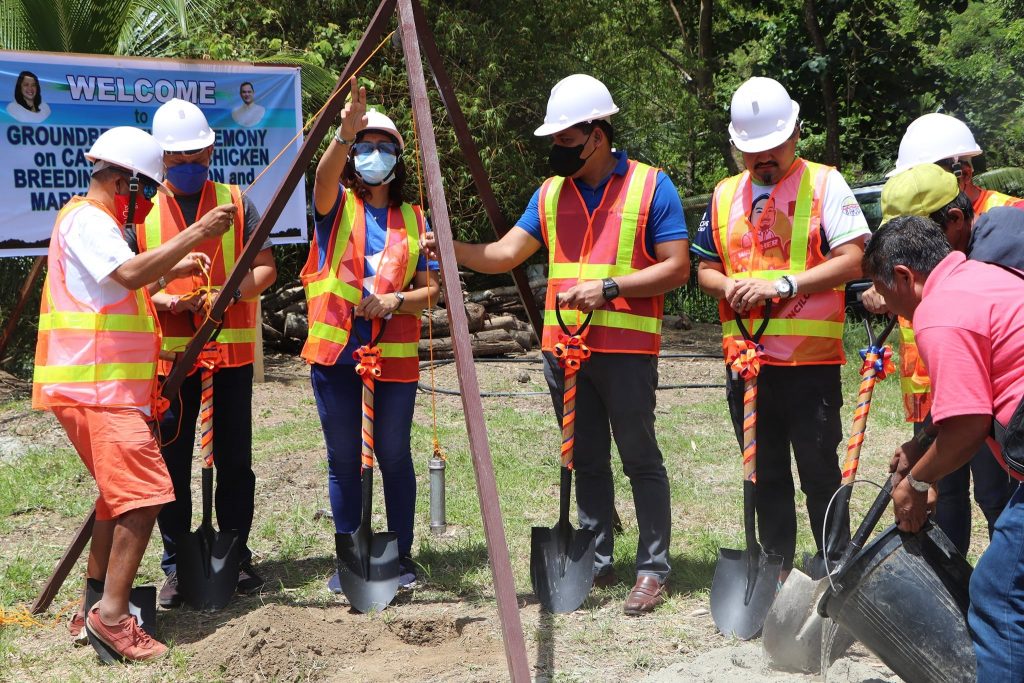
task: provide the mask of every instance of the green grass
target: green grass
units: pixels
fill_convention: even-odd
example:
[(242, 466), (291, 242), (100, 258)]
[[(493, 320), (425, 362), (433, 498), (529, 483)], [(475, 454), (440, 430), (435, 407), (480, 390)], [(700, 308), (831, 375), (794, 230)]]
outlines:
[[(719, 547), (743, 547), (739, 449), (730, 425), (723, 390), (713, 389), (684, 394), (660, 393), (656, 427), (671, 485), (673, 529), (669, 604), (641, 627), (620, 615), (628, 584), (597, 592), (580, 612), (524, 623), (532, 658), (549, 638), (554, 662), (547, 669), (552, 681), (637, 679), (687, 654), (717, 646), (704, 621), (688, 619), (687, 614), (706, 605)], [(325, 450), (318, 417), (307, 386), (283, 396), (281, 404), (255, 412), (254, 453), (258, 477), (256, 517), (250, 543), (274, 585), (263, 601), (322, 606), (337, 604), (322, 585), (334, 570), (333, 529), (330, 519), (314, 519), (316, 511), (327, 508)], [(447, 454), (446, 491), (448, 534), (433, 537), (429, 530), (429, 482), (427, 464), (432, 452), (430, 396), (421, 393), (411, 441), (418, 483), (414, 553), (424, 579), (411, 604), (459, 603), (492, 607), (494, 593), (462, 406), (458, 398), (438, 397), (438, 437)], [(26, 604), (35, 597), (95, 497), (94, 484), (70, 447), (38, 447), (15, 459), (0, 461), (0, 603), (5, 609)], [(531, 600), (529, 565), (531, 526), (551, 526), (557, 518), (559, 432), (547, 396), (524, 399), (483, 399), (488, 435), (510, 558), (520, 599)], [(60, 634), (0, 627), (0, 672), (47, 671), (40, 679), (217, 680), (231, 673), (195, 670), (192, 631), (206, 624), (192, 611), (161, 613), (173, 640), (183, 643), (166, 662), (146, 668), (146, 673), (96, 667), (90, 657), (76, 656), (73, 668), (55, 670), (51, 665), (71, 650)], [(875, 391), (861, 471), (862, 478), (882, 480), (892, 448), (911, 433), (903, 418), (897, 377), (880, 383)], [(630, 485), (613, 454), (616, 505), (626, 528), (616, 539), (615, 569), (622, 581), (632, 581), (637, 535)], [(845, 341), (849, 362), (843, 371), (843, 424), (847, 437), (860, 376), (857, 349), (865, 344), (864, 330), (851, 324)], [(483, 391), (533, 389), (534, 371), (529, 385), (515, 384), (507, 370), (489, 372), (479, 365)], [(161, 581), (158, 537), (154, 537), (140, 569), (139, 583)], [(815, 550), (801, 494), (797, 492), (798, 555)], [(55, 600), (54, 611), (76, 598), (83, 564), (78, 566)], [(876, 492), (859, 486), (853, 498), (853, 520), (858, 519)], [(376, 477), (374, 529), (386, 529), (380, 477)], [(285, 390), (266, 384), (260, 391), (276, 394)], [(985, 533), (976, 525), (976, 540)]]

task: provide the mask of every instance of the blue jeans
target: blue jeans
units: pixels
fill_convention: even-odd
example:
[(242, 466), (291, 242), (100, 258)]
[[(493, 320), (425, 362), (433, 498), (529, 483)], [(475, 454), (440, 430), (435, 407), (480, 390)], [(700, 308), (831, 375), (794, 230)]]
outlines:
[[(360, 475), (362, 381), (355, 372), (354, 365), (339, 364), (332, 366), (313, 364), (311, 368), (311, 380), (327, 448), (329, 497), (337, 533), (352, 533), (360, 526), (362, 497)], [(397, 532), (400, 557), (411, 555), (416, 495), (416, 482), (410, 446), (411, 430), (417, 386), (415, 382), (378, 382), (374, 386), (374, 441), (376, 462), (382, 477), (389, 531)]]
[(986, 683), (1018, 683), (1024, 680), (1024, 487), (1019, 486), (996, 523), (990, 544), (975, 567), (970, 584), (970, 605), (968, 621), (976, 653), (978, 681)]
[(965, 556), (970, 545), (972, 508), (970, 497), (971, 480), (973, 477), (974, 498), (987, 520), (989, 538), (991, 539), (996, 522), (1016, 487), (1015, 482), (1002, 467), (992, 453), (987, 444), (983, 444), (971, 461), (938, 481), (937, 485), (939, 497), (934, 520), (960, 552)]

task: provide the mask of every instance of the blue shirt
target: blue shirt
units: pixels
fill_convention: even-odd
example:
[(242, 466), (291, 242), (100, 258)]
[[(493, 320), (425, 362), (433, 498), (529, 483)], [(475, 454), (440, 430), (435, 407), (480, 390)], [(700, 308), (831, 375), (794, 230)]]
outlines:
[[(684, 214), (678, 193), (670, 178), (662, 171), (658, 171), (645, 233), (645, 244), (647, 251), (653, 257), (655, 253), (655, 245), (663, 242), (688, 239), (688, 233)], [(625, 151), (612, 152), (618, 162), (610, 175), (594, 187), (575, 179), (569, 179), (576, 185), (590, 215), (598, 208), (611, 175), (625, 175), (628, 169), (628, 159)], [(539, 242), (544, 243), (540, 219), (539, 198), (540, 188), (533, 195), (525, 211), (516, 224)]]
[[(364, 201), (366, 236), (364, 258), (364, 270), (363, 297), (371, 294), (369, 285), (376, 273), (375, 267), (384, 251), (386, 244), (388, 207), (377, 208)], [(322, 216), (314, 211), (314, 223), (318, 246), (318, 267), (322, 268), (330, 245), (332, 228), (338, 212), (341, 208), (341, 200), (345, 193), (345, 188), (340, 186), (338, 196), (332, 209), (326, 214)], [(368, 343), (372, 336), (372, 322), (358, 317), (354, 321), (354, 332), (346, 346), (342, 351), (337, 363), (351, 365), (356, 363), (352, 353), (361, 345), (356, 335)], [(423, 272), (427, 270), (438, 271), (440, 267), (436, 261), (427, 261), (424, 255), (420, 252), (417, 263), (417, 272)], [(428, 223), (425, 228), (429, 230)]]

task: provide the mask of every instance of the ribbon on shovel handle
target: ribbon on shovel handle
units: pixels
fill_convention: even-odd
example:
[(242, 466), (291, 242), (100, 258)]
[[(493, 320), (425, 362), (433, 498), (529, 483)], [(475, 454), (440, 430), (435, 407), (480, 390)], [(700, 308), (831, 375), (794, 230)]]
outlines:
[(380, 320), (378, 332), (368, 344), (360, 337), (354, 320), (355, 314), (353, 309), (352, 331), (360, 345), (353, 353), (353, 357), (357, 362), (355, 370), (363, 383), (361, 413), (361, 470), (372, 469), (374, 460), (374, 398), (375, 380), (382, 375), (381, 349), (378, 345), (383, 336), (387, 321), (386, 317)]
[(593, 313), (588, 313), (583, 323), (572, 333), (561, 318), (560, 309), (556, 307), (556, 317), (563, 332), (553, 349), (553, 354), (564, 371), (561, 464), (568, 469), (572, 469), (575, 432), (576, 375), (585, 360), (590, 357), (591, 351), (582, 340), (582, 334), (589, 324)]
[(869, 322), (865, 319), (865, 326), (868, 336), (869, 346), (859, 351), (864, 362), (861, 369), (861, 378), (851, 435), (848, 441), (847, 455), (843, 465), (842, 485), (854, 481), (859, 464), (860, 452), (865, 438), (866, 426), (875, 385), (879, 381), (884, 380), (888, 374), (895, 372), (895, 368), (891, 359), (893, 350), (888, 346), (883, 346), (885, 340), (892, 329), (896, 320), (894, 316), (876, 339)]

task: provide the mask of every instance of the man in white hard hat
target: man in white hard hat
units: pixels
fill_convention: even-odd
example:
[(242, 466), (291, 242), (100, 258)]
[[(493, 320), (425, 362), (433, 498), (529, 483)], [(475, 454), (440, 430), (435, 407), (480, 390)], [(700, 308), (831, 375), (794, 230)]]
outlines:
[(86, 575), (104, 584), (103, 596), (86, 616), (79, 612), (69, 624), (74, 636), (84, 627), (115, 656), (130, 661), (158, 658), (168, 649), (142, 631), (128, 607), (131, 587), (160, 507), (174, 499), (173, 487), (150, 426), (161, 332), (147, 286), (163, 277), (187, 277), (207, 264), (206, 256), (189, 253), (198, 243), (221, 236), (231, 223), (234, 207), (225, 207), (210, 214), (157, 249), (136, 256), (125, 242), (124, 224), (144, 220), (158, 191), (168, 192), (163, 180), (162, 149), (150, 135), (133, 127), (114, 127), (98, 137), (85, 157), (94, 163), (88, 194), (74, 197), (59, 212), (49, 246), (48, 272), (42, 297), (33, 386), (33, 408), (52, 410), (100, 489)]
[[(154, 296), (164, 333), (163, 350), (173, 353), (183, 351), (201, 323), (202, 298), (192, 297), (202, 287), (222, 288), (260, 220), (259, 212), (237, 186), (213, 182), (208, 178), (215, 136), (200, 108), (190, 102), (174, 98), (160, 107), (153, 116), (153, 134), (163, 149), (168, 183), (176, 196), (160, 198), (144, 225), (128, 238), (141, 254), (172, 239), (190, 224), (223, 204), (236, 207), (234, 222), (225, 238), (204, 242), (197, 248), (211, 258), (209, 277), (161, 280), (159, 293)], [(215, 421), (213, 449), (216, 472), (215, 510), (220, 530), (238, 532), (241, 547), (238, 591), (248, 594), (259, 590), (265, 582), (252, 568), (252, 554), (247, 541), (254, 513), (255, 475), (252, 469), (252, 425), (251, 408), (258, 297), (276, 278), (276, 266), (268, 240), (259, 253), (224, 314), (223, 322), (212, 345), (216, 353), (213, 392)], [(201, 374), (193, 368), (160, 425), (166, 440), (162, 449), (174, 485), (176, 500), (162, 509), (158, 521), (164, 545), (162, 568), (168, 576), (158, 596), (161, 607), (175, 608), (181, 600), (177, 587), (176, 541), (191, 529), (191, 466), (196, 422), (201, 404)], [(158, 372), (166, 377), (172, 364), (163, 361)]]
[[(689, 276), (688, 235), (678, 193), (665, 172), (632, 160), (612, 146), (614, 130), (608, 118), (619, 111), (606, 87), (592, 76), (577, 73), (560, 81), (551, 91), (544, 123), (534, 134), (553, 137), (548, 161), (554, 174), (539, 187), (517, 224), (498, 242), (483, 244), (454, 243), (458, 263), (485, 273), (507, 272), (544, 246), (549, 250), (549, 277), (542, 344), (547, 362), (545, 369), (556, 413), (561, 420), (563, 372), (551, 354), (561, 335), (555, 312), (556, 306), (572, 311), (564, 314), (570, 326), (578, 324), (588, 312), (594, 315), (582, 338), (593, 353), (577, 374), (575, 449), (576, 495), (581, 527), (596, 530), (595, 586), (607, 587), (618, 581), (612, 569), (613, 492), (610, 449), (613, 436), (632, 488), (639, 532), (636, 581), (624, 607), (630, 616), (650, 612), (664, 600), (671, 524), (669, 484), (654, 429), (655, 392), (664, 294), (686, 282)], [(429, 232), (425, 246), (432, 250), (435, 243)]]
[[(1024, 208), (1024, 200), (981, 188), (973, 183), (974, 171), (972, 159), (983, 153), (967, 125), (954, 117), (940, 113), (928, 113), (914, 120), (908, 127), (901, 141), (895, 168), (886, 177), (894, 178), (923, 164), (934, 164), (955, 175), (962, 193), (955, 211), (962, 215), (969, 204), (976, 219), (993, 209), (1005, 206)], [(970, 541), (971, 517), (970, 489), (973, 471), (975, 498), (988, 520), (989, 532), (1008, 498), (1006, 477), (999, 468), (995, 468), (987, 446), (983, 445), (974, 461), (937, 483), (939, 500), (935, 515), (937, 523), (962, 552), (966, 552)], [(915, 434), (920, 435), (922, 427), (930, 422), (931, 382), (918, 350), (910, 320), (900, 319), (901, 384), (906, 420), (914, 424)], [(887, 311), (880, 295), (873, 287), (863, 294), (864, 306), (871, 312), (882, 313)], [(954, 249), (965, 251), (972, 221), (964, 221), (963, 245), (951, 242)]]
[(886, 175), (890, 178), (921, 163), (934, 163), (951, 172), (958, 178), (961, 191), (966, 193), (972, 204), (975, 215), (980, 216), (990, 209), (1000, 206), (1016, 206), (1024, 209), (1024, 200), (980, 187), (973, 183), (974, 171), (972, 159), (984, 153), (966, 124), (952, 116), (940, 113), (928, 113), (914, 120), (908, 127), (901, 141), (895, 168)]
[[(1012, 267), (1024, 266), (1018, 255), (1024, 245), (1024, 213), (1013, 207), (993, 207), (982, 216), (974, 216), (971, 200), (954, 175), (935, 164), (926, 162), (894, 174), (885, 185), (881, 199), (884, 224), (899, 216), (920, 216), (929, 218), (942, 229), (953, 250), (967, 254), (971, 259), (1003, 263)], [(966, 555), (970, 545), (972, 521), (970, 490), (972, 477), (974, 484), (974, 498), (986, 518), (990, 540), (997, 521), (1017, 485), (998, 464), (987, 444), (983, 443), (971, 461), (936, 482), (937, 498), (934, 520), (961, 553)], [(913, 455), (928, 448), (936, 431), (931, 419), (932, 387), (930, 376), (918, 349), (911, 321), (901, 317), (901, 383), (907, 420), (914, 423), (915, 438), (900, 447), (900, 451)], [(883, 297), (873, 288), (864, 294), (865, 305), (874, 313), (888, 313), (889, 309)]]
[[(822, 531), (827, 504), (842, 480), (836, 450), (842, 436), (840, 366), (845, 363), (842, 340), (845, 313), (843, 283), (858, 277), (868, 227), (851, 189), (836, 169), (804, 160), (795, 153), (800, 133), (799, 106), (779, 82), (755, 76), (742, 84), (732, 96), (730, 138), (743, 157), (745, 172), (719, 182), (691, 249), (700, 259), (698, 278), (701, 288), (719, 301), (726, 358), (732, 362), (743, 343), (737, 319), (742, 318), (751, 333), (761, 325), (765, 302), (775, 299), (761, 342), (764, 347), (758, 379), (756, 485), (756, 509), (761, 542), (767, 551), (783, 556), (783, 580), (792, 567), (796, 541), (796, 517), (789, 451), (793, 450), (818, 552), (823, 548)], [(738, 440), (741, 436), (743, 382), (733, 377), (726, 391)], [(845, 521), (836, 530), (839, 550), (850, 532)], [(753, 208), (763, 201), (768, 205), (757, 215)]]

